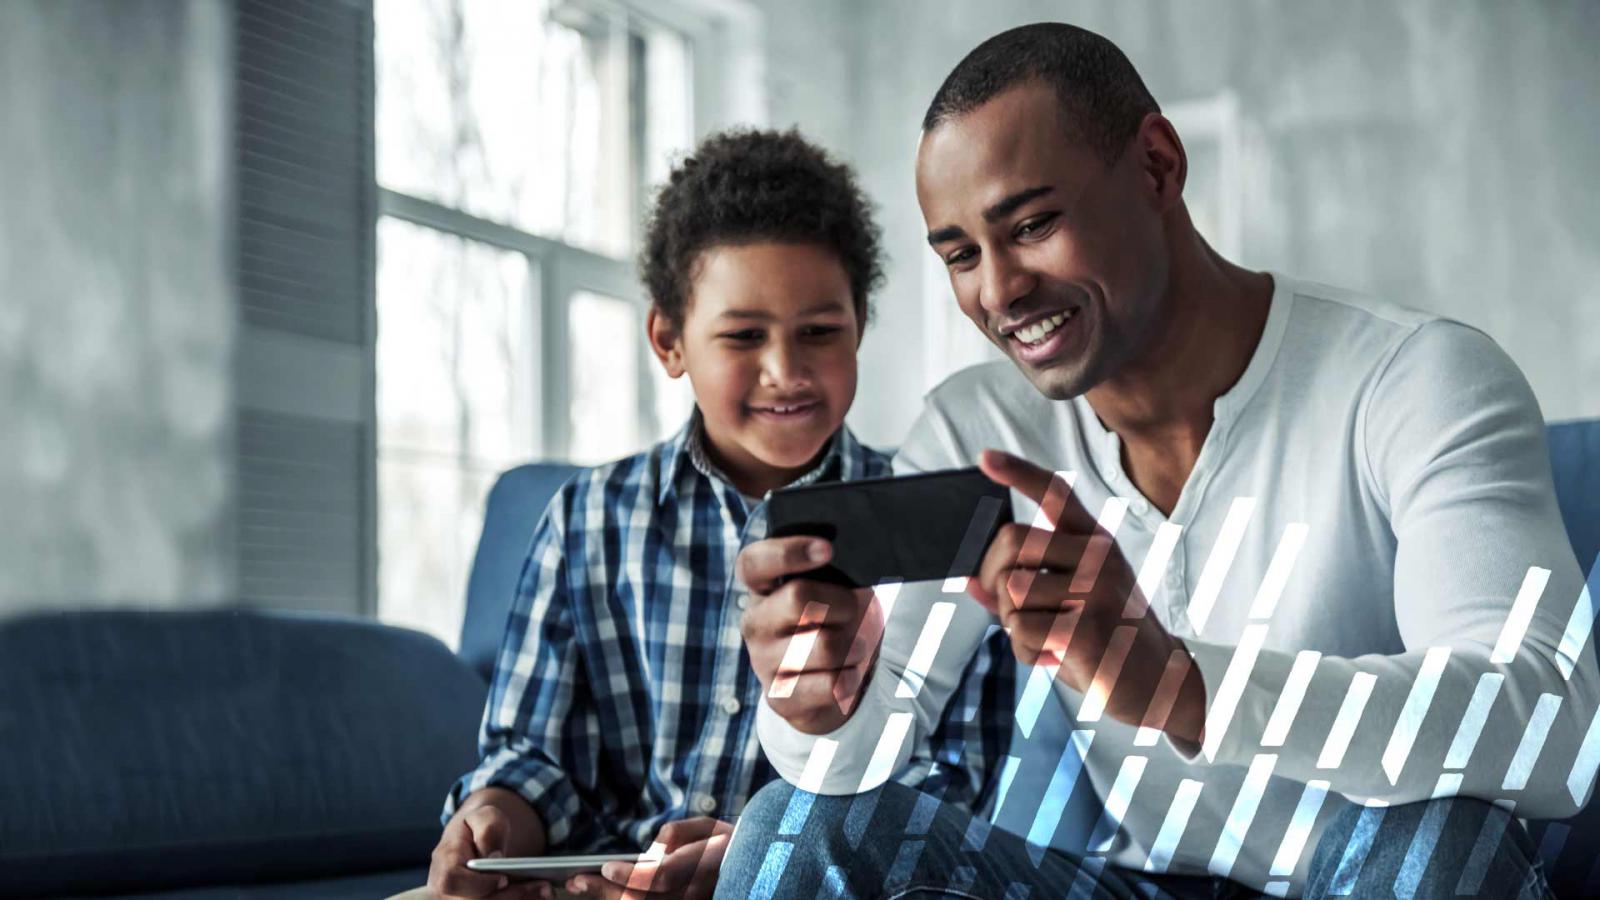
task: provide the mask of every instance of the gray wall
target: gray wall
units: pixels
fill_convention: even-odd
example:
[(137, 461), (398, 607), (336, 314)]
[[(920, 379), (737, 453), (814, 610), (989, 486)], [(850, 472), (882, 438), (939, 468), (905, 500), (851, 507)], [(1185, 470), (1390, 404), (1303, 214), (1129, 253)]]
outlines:
[[(1600, 179), (1599, 5), (1581, 0), (1516, 6), (1486, 0), (1326, 5), (1198, 0), (1064, 2), (920, 0), (755, 0), (762, 15), (766, 106), (771, 124), (795, 124), (857, 166), (880, 207), (892, 264), (862, 359), (862, 391), (850, 421), (868, 441), (898, 443), (930, 384), (966, 359), (947, 350), (952, 301), (928, 255), (910, 177), (920, 111), (950, 66), (982, 38), (1011, 25), (1053, 17), (1092, 27), (1120, 42), (1167, 105), (1232, 91), (1238, 99), (1242, 167), (1239, 254), (1244, 263), (1371, 290), (1484, 327), (1524, 366), (1550, 418), (1600, 414), (1600, 209), (1591, 186)], [(253, 391), (233, 376), (239, 299), (231, 280), (231, 6), (223, 0), (3, 0), (0, 12), (0, 376), (0, 614), (41, 606), (213, 604), (238, 595), (234, 439), (239, 400)]]
[(0, 2), (0, 286), (0, 591), (0, 614), (49, 605), (204, 605), (232, 595), (232, 359), (236, 302), (229, 272), (229, 21), (225, 4), (211, 0), (123, 0), (114, 4), (76, 0)]
[(851, 6), (852, 84), (814, 103), (805, 119), (856, 163), (880, 204), (892, 262), (876, 328), (864, 349), (863, 386), (851, 423), (869, 440), (896, 442), (917, 412), (916, 398), (946, 367), (933, 354), (925, 291), (949, 292), (925, 266), (924, 228), (912, 192), (911, 164), (920, 116), (931, 94), (956, 61), (983, 38), (1013, 25), (1042, 20), (1068, 21), (1104, 33), (1125, 49), (1163, 105), (1234, 91), (1238, 101), (1243, 164), (1240, 257), (1245, 264), (1366, 290), (1464, 320), (1497, 338), (1527, 373), (1549, 418), (1600, 414), (1600, 209), (1593, 186), (1600, 183), (1600, 4), (1584, 0), (1515, 5), (1491, 0), (1373, 0), (1342, 4), (1223, 0), (1055, 0), (875, 0)]

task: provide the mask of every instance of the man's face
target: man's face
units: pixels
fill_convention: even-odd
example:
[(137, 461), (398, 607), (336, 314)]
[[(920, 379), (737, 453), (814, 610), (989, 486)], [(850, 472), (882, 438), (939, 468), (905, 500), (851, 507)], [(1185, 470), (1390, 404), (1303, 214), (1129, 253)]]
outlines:
[(964, 313), (1015, 362), (1042, 393), (1057, 400), (1079, 395), (1109, 378), (1138, 353), (1160, 311), (1168, 274), (1167, 252), (1156, 193), (1142, 167), (1138, 136), (1115, 165), (1108, 167), (1093, 151), (1067, 133), (1055, 91), (1043, 83), (1026, 83), (1003, 92), (972, 111), (937, 125), (923, 136), (916, 160), (916, 187), (932, 247), (946, 265), (957, 300)]

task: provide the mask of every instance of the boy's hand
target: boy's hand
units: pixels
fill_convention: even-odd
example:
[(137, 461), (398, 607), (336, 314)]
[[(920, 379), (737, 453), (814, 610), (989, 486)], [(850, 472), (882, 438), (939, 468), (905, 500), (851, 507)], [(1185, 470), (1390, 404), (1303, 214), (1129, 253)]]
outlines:
[[(1205, 713), (1205, 687), (1181, 640), (1170, 634), (1155, 617), (1146, 615), (1146, 600), (1137, 586), (1137, 577), (1112, 539), (1079, 504), (1064, 481), (1023, 459), (990, 449), (982, 454), (979, 467), (991, 480), (1021, 492), (1039, 505), (1042, 521), (1035, 527), (1013, 523), (1002, 527), (987, 550), (978, 577), (968, 583), (971, 595), (1000, 618), (1019, 661), (1029, 665), (1060, 666), (1055, 676), (1080, 693), (1097, 698), (1106, 713), (1122, 722), (1165, 730), (1176, 742), (1199, 750)], [(1094, 683), (1103, 667), (1105, 683)]]
[(428, 882), (429, 893), (436, 898), (489, 898), (493, 900), (521, 900), (525, 898), (549, 898), (554, 895), (549, 885), (541, 881), (521, 881), (513, 883), (504, 875), (475, 872), (465, 866), (472, 859), (503, 856), (510, 841), (511, 819), (504, 811), (487, 804), (463, 810), (450, 820), (432, 854)]
[(580, 896), (619, 900), (708, 900), (714, 892), (722, 859), (733, 831), (731, 824), (707, 817), (698, 817), (669, 823), (661, 828), (649, 853), (639, 862), (633, 864), (614, 862), (605, 864), (600, 875), (577, 875), (568, 881), (567, 890)]
[(869, 676), (885, 626), (882, 608), (869, 589), (856, 590), (803, 578), (803, 573), (817, 568), (831, 558), (831, 546), (826, 540), (807, 537), (765, 539), (746, 546), (737, 557), (736, 572), (753, 595), (740, 624), (754, 669), (771, 708), (801, 732), (825, 735), (847, 721)]

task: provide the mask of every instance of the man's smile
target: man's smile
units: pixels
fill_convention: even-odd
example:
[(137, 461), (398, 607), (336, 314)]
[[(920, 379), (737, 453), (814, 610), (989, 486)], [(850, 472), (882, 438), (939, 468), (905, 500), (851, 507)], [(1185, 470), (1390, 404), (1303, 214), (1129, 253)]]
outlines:
[(1019, 360), (1031, 364), (1039, 364), (1052, 358), (1065, 347), (1066, 341), (1080, 330), (1076, 323), (1080, 317), (1078, 308), (1070, 308), (1050, 313), (1042, 313), (1020, 323), (1002, 326), (999, 331)]

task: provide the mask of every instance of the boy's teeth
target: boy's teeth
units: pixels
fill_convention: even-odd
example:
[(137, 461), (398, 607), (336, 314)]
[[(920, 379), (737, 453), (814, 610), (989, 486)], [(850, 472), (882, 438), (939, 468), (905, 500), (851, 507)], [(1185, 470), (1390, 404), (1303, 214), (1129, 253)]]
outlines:
[(1033, 324), (1017, 330), (1014, 334), (1025, 343), (1035, 343), (1039, 341), (1066, 321), (1071, 316), (1071, 312), (1062, 312)]

